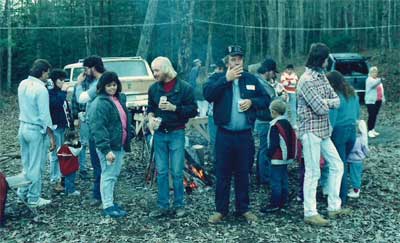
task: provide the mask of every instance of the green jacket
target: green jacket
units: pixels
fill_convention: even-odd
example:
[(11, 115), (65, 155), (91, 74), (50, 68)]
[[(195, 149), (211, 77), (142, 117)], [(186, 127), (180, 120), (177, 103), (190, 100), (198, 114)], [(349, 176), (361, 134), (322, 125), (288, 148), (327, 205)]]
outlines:
[(119, 151), (122, 147), (126, 152), (130, 152), (130, 141), (133, 136), (133, 130), (131, 126), (131, 116), (126, 107), (126, 98), (125, 94), (120, 93), (118, 98), (127, 116), (127, 138), (125, 144), (122, 144), (122, 126), (120, 116), (117, 108), (112, 100), (105, 94), (98, 95), (94, 100), (89, 111), (89, 120), (90, 132), (95, 141), (96, 149), (98, 149), (105, 155), (111, 151)]

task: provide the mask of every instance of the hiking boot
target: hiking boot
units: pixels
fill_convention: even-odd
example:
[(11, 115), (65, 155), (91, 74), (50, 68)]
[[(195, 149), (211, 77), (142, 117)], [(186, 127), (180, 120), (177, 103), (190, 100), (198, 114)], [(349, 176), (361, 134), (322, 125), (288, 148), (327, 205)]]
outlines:
[(170, 211), (169, 209), (159, 208), (153, 211), (149, 214), (149, 217), (156, 218), (166, 217), (170, 215)]
[(179, 209), (178, 207), (175, 211), (175, 217), (177, 218), (181, 218), (185, 216), (186, 216), (186, 210), (185, 212), (184, 208), (180, 207)]
[(260, 209), (260, 213), (261, 212), (265, 214), (273, 213), (276, 212), (280, 211), (281, 208), (277, 206), (270, 205), (265, 207), (264, 207)]
[(246, 221), (250, 223), (250, 222), (254, 222), (258, 220), (258, 217), (254, 214), (249, 211), (241, 215), (246, 219)]
[(114, 202), (114, 207), (124, 216), (126, 216), (128, 213), (119, 205), (115, 203)]
[(360, 190), (358, 189), (352, 189), (347, 195), (348, 197), (353, 198), (358, 198), (360, 194)]
[(222, 221), (224, 217), (221, 213), (215, 212), (217, 213), (212, 214), (208, 219), (208, 222), (214, 224), (218, 223)]
[(59, 184), (58, 182), (54, 188), (55, 191), (58, 192), (63, 192), (65, 189), (62, 185), (60, 181)]
[(321, 215), (318, 214), (316, 215), (305, 217), (304, 218), (305, 223), (312, 225), (319, 226), (329, 226), (329, 221), (323, 218)]
[(349, 215), (351, 212), (352, 211), (348, 208), (342, 208), (337, 210), (331, 211), (328, 212), (328, 217), (331, 218), (336, 218), (342, 216)]
[(36, 202), (30, 202), (27, 204), (31, 207), (41, 207), (47, 205), (51, 203), (51, 200), (48, 200), (43, 198), (39, 198)]
[(114, 218), (118, 218), (125, 217), (127, 215), (126, 212), (124, 213), (119, 210), (118, 209), (118, 208), (113, 205), (113, 206), (107, 208), (103, 210), (103, 216), (108, 217)]

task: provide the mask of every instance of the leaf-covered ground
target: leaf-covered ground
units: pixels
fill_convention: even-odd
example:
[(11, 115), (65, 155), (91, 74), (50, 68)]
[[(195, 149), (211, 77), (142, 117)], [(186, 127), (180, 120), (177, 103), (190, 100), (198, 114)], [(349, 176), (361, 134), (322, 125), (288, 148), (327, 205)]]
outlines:
[[(351, 216), (331, 221), (332, 226), (328, 228), (313, 227), (303, 223), (303, 215), (302, 204), (292, 199), (289, 208), (277, 215), (264, 215), (258, 212), (259, 208), (269, 201), (269, 189), (261, 188), (251, 184), (251, 208), (260, 217), (258, 222), (249, 224), (239, 218), (230, 215), (222, 224), (213, 225), (207, 224), (207, 218), (214, 210), (214, 189), (197, 191), (186, 197), (188, 216), (180, 219), (171, 218), (155, 219), (148, 217), (149, 212), (155, 208), (156, 191), (147, 189), (144, 184), (144, 167), (141, 141), (135, 141), (132, 145), (134, 151), (125, 157), (125, 163), (116, 190), (116, 201), (123, 205), (129, 214), (125, 219), (115, 220), (101, 217), (101, 209), (89, 206), (92, 182), (76, 179), (77, 187), (82, 193), (82, 197), (72, 198), (55, 193), (49, 183), (48, 166), (43, 181), (43, 197), (53, 199), (51, 206), (39, 209), (40, 223), (32, 221), (33, 215), (21, 204), (17, 203), (14, 195), (9, 192), (8, 205), (8, 220), (5, 228), (0, 228), (0, 241), (5, 242), (400, 242), (400, 196), (398, 189), (400, 182), (400, 170), (399, 161), (400, 153), (399, 104), (385, 104), (379, 118), (377, 130), (381, 132), (381, 137), (370, 141), (371, 155), (365, 162), (365, 166), (361, 196), (358, 200), (350, 200)], [(15, 97), (5, 99), (0, 114), (0, 155), (18, 152), (19, 146), (17, 138), (18, 114)], [(20, 159), (11, 159), (0, 162), (0, 170), (9, 175), (18, 174), (21, 169)], [(298, 188), (298, 180), (297, 165), (291, 165), (290, 170), (290, 188), (292, 197), (296, 195)], [(321, 213), (326, 215), (326, 202), (319, 200), (318, 206)]]

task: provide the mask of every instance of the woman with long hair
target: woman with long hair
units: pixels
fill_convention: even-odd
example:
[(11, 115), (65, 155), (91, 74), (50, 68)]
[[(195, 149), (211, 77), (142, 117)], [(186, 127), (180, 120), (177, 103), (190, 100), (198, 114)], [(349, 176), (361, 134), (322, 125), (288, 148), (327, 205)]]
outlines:
[(340, 101), (340, 106), (335, 109), (331, 109), (329, 115), (331, 125), (333, 129), (331, 138), (338, 152), (340, 157), (344, 164), (344, 171), (341, 184), (340, 195), (343, 205), (347, 204), (348, 184), (348, 178), (349, 166), (347, 162), (347, 157), (350, 153), (354, 145), (356, 138), (356, 126), (360, 113), (360, 107), (358, 97), (351, 85), (347, 83), (342, 74), (337, 71), (333, 71), (326, 74), (330, 84), (339, 97)]

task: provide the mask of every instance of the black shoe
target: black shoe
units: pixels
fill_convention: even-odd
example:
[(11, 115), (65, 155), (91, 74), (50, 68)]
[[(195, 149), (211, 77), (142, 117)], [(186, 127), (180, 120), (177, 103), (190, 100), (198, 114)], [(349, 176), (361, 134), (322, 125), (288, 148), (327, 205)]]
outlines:
[(170, 216), (171, 212), (169, 209), (166, 209), (160, 208), (158, 209), (157, 209), (153, 211), (149, 214), (150, 217), (155, 218), (167, 217)]
[(261, 208), (260, 211), (261, 212), (266, 214), (278, 212), (282, 209), (280, 207), (276, 206), (269, 205), (269, 206)]
[(98, 199), (95, 199), (95, 198), (91, 200), (89, 204), (91, 204), (89, 205), (95, 207), (96, 206), (100, 206), (102, 203), (102, 201)]

